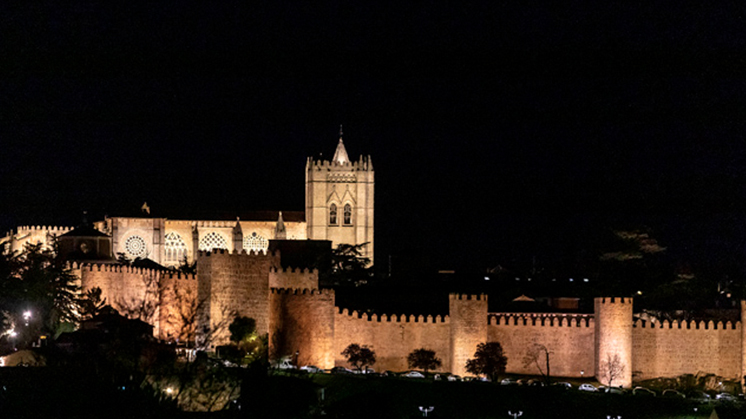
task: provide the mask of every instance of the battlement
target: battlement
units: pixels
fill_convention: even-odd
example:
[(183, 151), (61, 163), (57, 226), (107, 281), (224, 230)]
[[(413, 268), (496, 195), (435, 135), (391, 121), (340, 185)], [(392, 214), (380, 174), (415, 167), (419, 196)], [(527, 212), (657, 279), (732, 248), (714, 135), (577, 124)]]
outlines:
[(69, 265), (72, 269), (76, 269), (100, 272), (128, 273), (143, 274), (160, 274), (168, 272), (163, 270), (139, 267), (133, 267), (128, 265), (100, 263), (80, 262), (70, 262)]
[(597, 303), (602, 304), (620, 304), (624, 305), (633, 303), (633, 298), (629, 297), (598, 297), (593, 300)]
[(449, 296), (449, 300), (455, 300), (466, 301), (470, 300), (477, 301), (487, 301), (487, 294), (477, 294), (479, 295), (472, 294), (468, 294), (451, 293)]
[(345, 316), (358, 319), (362, 319), (367, 321), (380, 323), (384, 322), (389, 323), (421, 323), (442, 324), (449, 323), (450, 317), (438, 315), (434, 317), (431, 315), (423, 316), (425, 315), (401, 314), (382, 314), (359, 312), (355, 310), (350, 311), (349, 309), (337, 307), (339, 315)]
[(231, 251), (227, 249), (213, 249), (209, 251), (199, 250), (197, 253), (198, 258), (215, 256), (219, 255), (224, 256), (240, 257), (271, 258), (279, 257), (280, 253), (279, 250), (263, 252), (264, 251), (256, 251), (252, 250), (248, 252), (244, 249), (241, 250), (235, 249)]
[(551, 327), (594, 327), (594, 320), (593, 315), (583, 314), (538, 313), (488, 313), (488, 324), (499, 326), (528, 326)]
[(193, 280), (197, 281), (197, 275), (195, 274), (188, 274), (180, 272), (172, 272), (165, 275), (169, 279), (178, 279)]
[(233, 228), (236, 224), (236, 220), (198, 220), (192, 222), (192, 226), (210, 228), (208, 227), (217, 228)]
[(307, 171), (324, 171), (341, 170), (365, 171), (373, 171), (372, 161), (370, 156), (362, 156), (362, 154), (356, 162), (350, 162), (342, 164), (326, 160), (315, 160), (309, 156), (307, 163)]
[(36, 232), (43, 232), (48, 234), (59, 235), (72, 231), (74, 227), (62, 226), (52, 226), (40, 225), (35, 226), (19, 226), (17, 229), (17, 234), (28, 234)]
[(696, 330), (738, 330), (741, 326), (741, 322), (732, 323), (731, 321), (727, 321), (724, 325), (721, 320), (716, 323), (711, 320), (706, 322), (704, 321), (672, 321), (664, 320), (661, 322), (638, 319), (633, 322), (633, 327), (643, 329), (673, 329)]
[(317, 269), (294, 267), (270, 267), (270, 272), (274, 273), (289, 274), (319, 274)]
[(334, 296), (334, 290), (328, 289), (311, 289), (305, 288), (301, 289), (297, 288), (293, 289), (289, 288), (271, 288), (270, 291), (271, 294), (282, 295), (308, 295), (310, 296), (315, 295)]

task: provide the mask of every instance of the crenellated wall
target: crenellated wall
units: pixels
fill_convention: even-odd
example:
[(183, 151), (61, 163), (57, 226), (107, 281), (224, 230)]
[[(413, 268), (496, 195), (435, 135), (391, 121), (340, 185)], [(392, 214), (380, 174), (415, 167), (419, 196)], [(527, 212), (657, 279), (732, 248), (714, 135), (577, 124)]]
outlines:
[(333, 355), (336, 365), (348, 365), (341, 353), (349, 344), (354, 343), (371, 347), (376, 353), (377, 361), (374, 367), (377, 371), (391, 370), (396, 371), (402, 371), (408, 369), (406, 356), (415, 349), (424, 348), (434, 350), (443, 363), (441, 371), (451, 371), (449, 352), (450, 348), (450, 321), (448, 316), (441, 317), (406, 315), (382, 315), (362, 313), (343, 309), (336, 312), (334, 328), (334, 340)]
[[(275, 358), (289, 355), (301, 365), (314, 365), (324, 368), (347, 364), (341, 352), (351, 343), (370, 346), (377, 354), (376, 370), (407, 371), (407, 355), (417, 348), (433, 349), (443, 363), (440, 370), (466, 376), (465, 362), (474, 356), (478, 343), (495, 341), (500, 343), (508, 360), (507, 373), (538, 375), (537, 365), (525, 361), (533, 345), (544, 345), (550, 353), (551, 375), (555, 377), (596, 377), (603, 382), (603, 362), (617, 355), (625, 369), (613, 384), (630, 386), (634, 380), (702, 373), (737, 380), (744, 376), (744, 331), (741, 323), (685, 322), (654, 322), (634, 319), (632, 298), (596, 298), (594, 314), (540, 313), (488, 313), (487, 295), (449, 294), (449, 316), (437, 316), (365, 313), (336, 307), (334, 291), (318, 289), (318, 271), (307, 269), (279, 268), (280, 252), (260, 254), (219, 250), (199, 253), (197, 276), (105, 263), (71, 263), (70, 268), (80, 279), (83, 290), (99, 287), (108, 303), (125, 315), (142, 319), (154, 325), (156, 336), (168, 341), (193, 343), (204, 326), (213, 328), (222, 323), (223, 332), (212, 341), (213, 347), (227, 342), (227, 326), (235, 314), (255, 318), (259, 334), (269, 333), (271, 354)], [(746, 315), (745, 302), (742, 306), (742, 320)]]
[(633, 341), (632, 362), (635, 379), (646, 379), (658, 377), (674, 377), (684, 374), (695, 374), (699, 372), (714, 374), (728, 378), (741, 380), (741, 364), (742, 326), (740, 322), (735, 324), (718, 322), (672, 322), (665, 321), (655, 323), (637, 319), (633, 326), (632, 333)]
[(272, 288), (270, 294), (270, 310), (269, 333), (270, 351), (272, 359), (278, 359), (285, 356), (290, 356), (300, 365), (314, 365), (320, 368), (330, 368), (334, 367), (333, 347), (334, 343), (335, 327), (334, 313), (335, 295), (333, 290), (303, 289), (282, 289)]
[(271, 267), (269, 271), (269, 288), (307, 289), (315, 289), (319, 288), (318, 283), (318, 270), (305, 268), (283, 268)]
[(487, 294), (476, 295), (449, 294), (450, 332), (450, 357), (451, 371), (458, 375), (466, 375), (466, 362), (473, 357), (479, 343), (487, 342), (488, 333), (487, 321), (488, 307)]
[(198, 298), (198, 280), (195, 274), (168, 273), (162, 275), (160, 287), (161, 308), (159, 319), (160, 339), (170, 342), (192, 346), (196, 339), (197, 325), (197, 317), (200, 306), (204, 304)]
[(158, 270), (134, 267), (116, 264), (106, 264), (72, 263), (71, 268), (79, 276), (82, 290), (86, 291), (95, 287), (100, 288), (102, 292), (101, 296), (106, 299), (107, 303), (124, 315), (131, 318), (138, 318), (149, 323), (155, 327), (154, 333), (158, 336), (160, 335), (160, 283), (163, 272)]
[[(594, 370), (594, 322), (593, 315), (541, 313), (489, 313), (488, 341), (500, 342), (508, 361), (506, 369), (507, 373), (538, 375), (539, 371), (534, 363), (525, 364), (524, 360), (534, 345), (544, 345), (550, 353), (550, 373), (555, 376), (572, 377), (590, 376)], [(542, 357), (539, 361), (543, 370), (545, 370), (545, 361)]]
[(15, 234), (11, 231), (4, 237), (0, 239), (0, 243), (8, 243), (10, 251), (21, 253), (23, 251), (26, 244), (40, 244), (46, 248), (50, 248), (53, 239), (72, 230), (72, 227), (62, 226), (38, 226), (19, 226), (16, 230)]
[(271, 267), (279, 265), (280, 256), (279, 252), (257, 253), (236, 252), (232, 253), (221, 249), (217, 249), (212, 252), (199, 252), (197, 267), (198, 283), (198, 299), (205, 302), (201, 308), (197, 327), (201, 330), (215, 330), (224, 329), (213, 339), (212, 346), (227, 344), (229, 335), (226, 327), (235, 315), (251, 317), (256, 321), (256, 327), (259, 334), (269, 333), (269, 286), (268, 273)]

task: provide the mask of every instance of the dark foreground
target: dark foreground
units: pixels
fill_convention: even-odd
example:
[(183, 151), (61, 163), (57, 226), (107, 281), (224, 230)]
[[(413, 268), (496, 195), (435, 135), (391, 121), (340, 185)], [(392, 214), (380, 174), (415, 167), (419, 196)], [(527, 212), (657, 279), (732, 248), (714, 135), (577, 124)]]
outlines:
[(278, 374), (245, 383), (240, 397), (230, 410), (208, 413), (180, 413), (167, 396), (144, 388), (125, 388), (109, 385), (98, 380), (95, 373), (79, 373), (65, 368), (0, 368), (0, 417), (5, 418), (167, 418), (416, 418), (423, 417), (420, 407), (434, 409), (428, 413), (428, 418), (510, 418), (507, 412), (522, 412), (521, 418), (604, 418), (608, 417), (665, 419), (682, 418), (709, 418), (714, 407), (720, 419), (746, 417), (746, 409), (740, 402), (702, 404), (687, 400), (635, 396), (630, 394), (618, 395), (595, 394), (552, 388), (508, 386), (477, 382), (450, 382), (397, 378), (353, 376)]

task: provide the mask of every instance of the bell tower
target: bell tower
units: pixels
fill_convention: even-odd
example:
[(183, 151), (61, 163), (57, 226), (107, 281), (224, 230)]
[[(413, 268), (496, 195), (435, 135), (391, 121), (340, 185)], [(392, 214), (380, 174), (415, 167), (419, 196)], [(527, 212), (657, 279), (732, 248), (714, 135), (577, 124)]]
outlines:
[(350, 160), (343, 142), (343, 131), (340, 125), (339, 140), (332, 161), (308, 159), (306, 167), (306, 214), (307, 238), (315, 240), (331, 240), (333, 248), (342, 243), (355, 245), (368, 243), (363, 250), (363, 255), (373, 260), (374, 232), (374, 171), (370, 156), (361, 156), (354, 162)]

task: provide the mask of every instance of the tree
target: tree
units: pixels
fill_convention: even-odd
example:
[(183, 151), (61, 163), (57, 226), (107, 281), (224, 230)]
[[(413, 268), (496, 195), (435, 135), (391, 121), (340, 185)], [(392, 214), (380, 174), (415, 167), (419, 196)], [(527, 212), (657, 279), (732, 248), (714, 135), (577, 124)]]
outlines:
[(361, 346), (358, 344), (354, 343), (347, 346), (341, 354), (348, 360), (346, 361), (359, 371), (375, 364), (376, 360), (376, 356), (374, 351), (365, 345)]
[(231, 335), (230, 338), (231, 342), (240, 343), (249, 339), (253, 335), (256, 330), (256, 323), (254, 319), (248, 317), (242, 316), (237, 316), (234, 320), (229, 326), (229, 330)]
[(485, 375), (492, 381), (496, 381), (499, 375), (504, 373), (507, 363), (507, 358), (504, 356), (502, 346), (497, 342), (478, 343), (477, 349), (474, 355), (474, 359), (469, 359), (466, 364), (466, 368), (467, 372), (477, 375)]
[(107, 299), (101, 297), (103, 291), (98, 287), (94, 287), (94, 288), (87, 290), (83, 295), (79, 302), (80, 310), (80, 316), (81, 320), (89, 319), (99, 314), (102, 308), (107, 305)]
[(56, 335), (63, 330), (70, 329), (79, 319), (79, 295), (80, 289), (77, 279), (68, 265), (56, 255), (58, 246), (56, 240), (50, 247), (39, 244), (27, 244), (21, 254), (15, 254), (3, 248), (0, 266), (0, 308), (3, 325), (0, 336), (6, 344), (11, 337), (14, 346), (19, 347), (27, 345), (36, 340), (42, 334)]
[(423, 370), (426, 375), (429, 370), (434, 370), (442, 365), (442, 361), (435, 356), (435, 351), (423, 348), (412, 351), (407, 357), (409, 368), (418, 368)]
[(599, 366), (599, 381), (604, 382), (608, 387), (612, 387), (613, 382), (617, 379), (624, 373), (625, 367), (618, 354), (610, 355), (612, 354), (607, 354), (607, 359), (602, 361)]
[(325, 276), (328, 278), (319, 278), (326, 282), (335, 285), (351, 285), (358, 286), (366, 284), (372, 276), (373, 271), (370, 259), (363, 256), (363, 249), (369, 243), (363, 243), (358, 245), (344, 244), (339, 244), (336, 249), (332, 250), (330, 271)]
[[(529, 349), (524, 359), (524, 366), (535, 365), (544, 379), (546, 384), (549, 385), (550, 381), (550, 355), (552, 354), (545, 345), (534, 343)], [(544, 364), (545, 368), (542, 368), (542, 364)]]

